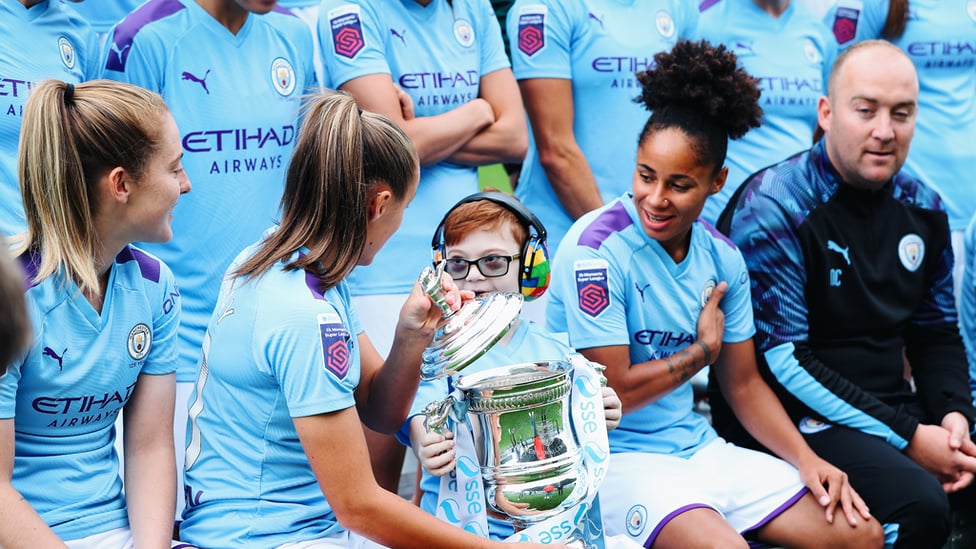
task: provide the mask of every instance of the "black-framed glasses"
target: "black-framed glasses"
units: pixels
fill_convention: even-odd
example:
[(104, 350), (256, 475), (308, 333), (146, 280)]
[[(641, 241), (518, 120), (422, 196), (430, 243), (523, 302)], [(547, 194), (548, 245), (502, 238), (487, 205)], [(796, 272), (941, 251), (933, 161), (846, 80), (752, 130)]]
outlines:
[(514, 260), (521, 258), (519, 253), (511, 256), (501, 255), (490, 255), (479, 258), (475, 260), (470, 260), (462, 258), (449, 258), (444, 260), (445, 266), (445, 272), (451, 276), (453, 280), (460, 280), (464, 279), (468, 276), (471, 265), (476, 265), (483, 276), (490, 278), (504, 276), (509, 272), (510, 263)]

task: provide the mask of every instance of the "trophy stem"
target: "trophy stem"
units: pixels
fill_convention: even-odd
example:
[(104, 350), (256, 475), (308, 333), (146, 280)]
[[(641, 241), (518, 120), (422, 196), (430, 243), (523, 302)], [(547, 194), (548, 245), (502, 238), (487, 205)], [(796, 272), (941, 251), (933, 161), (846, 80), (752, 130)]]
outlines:
[(427, 266), (420, 276), (420, 283), (425, 292), (440, 310), (443, 318), (447, 319), (454, 314), (446, 300), (447, 292), (443, 289), (442, 276), (444, 272), (444, 264), (440, 263), (435, 270)]

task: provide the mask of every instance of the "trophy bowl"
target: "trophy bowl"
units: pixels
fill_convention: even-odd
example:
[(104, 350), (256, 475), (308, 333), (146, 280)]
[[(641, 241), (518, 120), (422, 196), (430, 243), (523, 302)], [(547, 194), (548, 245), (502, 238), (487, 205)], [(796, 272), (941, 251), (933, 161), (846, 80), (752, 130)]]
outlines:
[(456, 385), (466, 399), (468, 417), (474, 420), (475, 448), (485, 485), (486, 498), (491, 508), (510, 517), (518, 524), (542, 521), (580, 502), (587, 494), (586, 470), (569, 412), (573, 365), (567, 361), (558, 360), (515, 364), (461, 376)]

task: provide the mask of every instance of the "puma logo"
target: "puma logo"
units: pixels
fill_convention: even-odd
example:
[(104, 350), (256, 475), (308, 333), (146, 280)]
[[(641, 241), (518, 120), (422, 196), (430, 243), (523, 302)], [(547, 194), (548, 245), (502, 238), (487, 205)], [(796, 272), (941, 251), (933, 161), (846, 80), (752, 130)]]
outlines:
[(642, 304), (644, 301), (644, 293), (646, 290), (650, 285), (649, 283), (644, 285), (645, 286), (641, 287), (635, 282), (635, 289), (639, 292), (641, 299)]
[(736, 41), (734, 47), (735, 51), (740, 54), (745, 53), (754, 54), (754, 52), (751, 44), (744, 42), (740, 41)]
[(596, 15), (591, 12), (588, 13), (588, 18), (594, 20), (600, 25), (601, 29), (605, 30), (604, 23), (602, 19), (602, 17), (597, 17)]
[(110, 48), (112, 52), (114, 52), (117, 56), (119, 64), (123, 64), (123, 56), (126, 50), (131, 47), (131, 44), (127, 44), (119, 50), (118, 46), (112, 41)]
[(403, 44), (404, 46), (405, 44), (405, 36), (404, 38), (405, 29), (402, 31), (398, 31), (392, 28), (390, 28), (390, 34), (400, 39)]
[(212, 70), (208, 69), (205, 74), (202, 78), (200, 78), (187, 71), (182, 71), (182, 80), (187, 80), (199, 83), (203, 88), (208, 96), (209, 94), (209, 90), (206, 83), (206, 79), (211, 71)]
[(848, 266), (852, 264), (849, 257), (849, 247), (845, 248), (840, 247), (839, 245), (832, 240), (827, 240), (827, 249), (835, 252), (841, 255), (844, 259)]
[(47, 356), (54, 359), (58, 362), (59, 367), (59, 371), (63, 371), (63, 358), (66, 353), (67, 348), (63, 350), (61, 354), (59, 355), (52, 349), (49, 347), (44, 347), (42, 352), (43, 356)]

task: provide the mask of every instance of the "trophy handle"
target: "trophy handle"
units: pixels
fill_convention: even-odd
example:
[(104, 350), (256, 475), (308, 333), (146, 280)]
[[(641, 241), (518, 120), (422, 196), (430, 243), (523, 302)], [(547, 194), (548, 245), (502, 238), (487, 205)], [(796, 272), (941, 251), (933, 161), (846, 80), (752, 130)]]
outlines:
[(598, 373), (601, 386), (607, 386), (608, 381), (605, 375), (605, 372), (607, 368), (605, 365), (595, 362), (589, 360), (579, 353), (574, 352), (567, 355), (566, 360), (572, 364), (575, 367), (583, 365), (587, 365), (592, 368)]
[(453, 399), (449, 397), (443, 400), (430, 402), (422, 411), (425, 415), (424, 426), (428, 433), (433, 432), (443, 435), (447, 432), (447, 428), (450, 412), (453, 406)]

